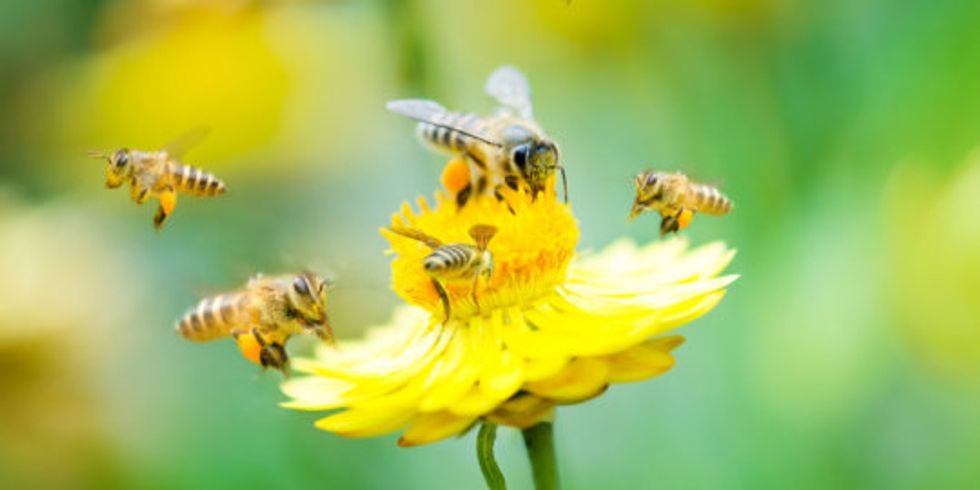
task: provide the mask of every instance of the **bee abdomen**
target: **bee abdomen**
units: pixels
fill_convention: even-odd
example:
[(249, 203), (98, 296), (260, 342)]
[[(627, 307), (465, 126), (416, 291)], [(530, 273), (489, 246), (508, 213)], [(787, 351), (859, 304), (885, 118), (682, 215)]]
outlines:
[(226, 191), (226, 187), (224, 183), (213, 174), (192, 166), (179, 164), (174, 164), (172, 168), (172, 174), (175, 187), (178, 191), (197, 196), (216, 196), (222, 194)]
[(237, 295), (219, 295), (202, 300), (194, 310), (190, 311), (181, 319), (176, 328), (177, 332), (183, 337), (196, 341), (206, 341), (230, 335), (232, 329), (236, 323), (237, 310), (241, 303), (241, 297)]
[(433, 120), (434, 124), (420, 122), (417, 127), (417, 133), (420, 138), (436, 147), (454, 152), (461, 153), (466, 151), (472, 139), (460, 132), (450, 128), (458, 128), (468, 132), (474, 130), (480, 119), (476, 115), (460, 112), (448, 112), (437, 117)]
[(455, 245), (447, 245), (437, 249), (423, 260), (423, 266), (428, 273), (443, 273), (460, 271), (466, 268), (471, 261), (473, 254), (465, 246)]
[(732, 201), (715, 188), (710, 186), (698, 184), (694, 184), (692, 189), (694, 197), (696, 210), (703, 213), (713, 215), (722, 215), (728, 213), (733, 207)]

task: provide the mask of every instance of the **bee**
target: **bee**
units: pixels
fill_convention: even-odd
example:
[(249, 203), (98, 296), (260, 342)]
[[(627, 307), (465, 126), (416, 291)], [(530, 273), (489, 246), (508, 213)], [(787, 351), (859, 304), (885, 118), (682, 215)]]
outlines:
[(213, 174), (180, 162), (183, 151), (203, 136), (202, 132), (191, 132), (161, 150), (155, 151), (145, 151), (122, 148), (110, 153), (90, 151), (89, 155), (94, 158), (105, 159), (108, 163), (105, 170), (107, 188), (115, 189), (129, 182), (131, 199), (138, 204), (142, 204), (152, 197), (159, 199), (159, 206), (153, 218), (153, 227), (159, 231), (176, 206), (178, 193), (209, 197), (220, 195), (226, 193), (226, 185)]
[(714, 187), (691, 181), (685, 174), (653, 171), (648, 170), (637, 175), (635, 179), (635, 199), (629, 216), (630, 220), (647, 210), (658, 211), (661, 216), (660, 233), (664, 235), (685, 228), (691, 221), (696, 212), (719, 216), (730, 212), (734, 206), (733, 202)]
[(333, 344), (333, 336), (326, 309), (328, 283), (316, 274), (306, 271), (295, 275), (265, 276), (259, 275), (249, 280), (244, 289), (203, 299), (178, 322), (175, 330), (183, 337), (193, 341), (202, 342), (230, 336), (236, 341), (244, 357), (266, 368), (272, 367), (286, 373), (288, 368), (288, 358), (284, 345), (292, 334), (304, 332), (312, 333), (323, 340)]
[(461, 243), (447, 244), (416, 229), (397, 227), (388, 228), (391, 232), (425, 243), (433, 252), (423, 259), (423, 268), (430, 276), (432, 283), (442, 302), (446, 321), (451, 317), (451, 308), (448, 295), (442, 282), (451, 281), (472, 280), (471, 296), (475, 304), (479, 310), (477, 288), (480, 277), (485, 277), (487, 281), (492, 278), (494, 267), (493, 257), (488, 248), (489, 242), (496, 234), (497, 228), (490, 225), (476, 225), (470, 228), (469, 234), (476, 244)]
[(437, 149), (461, 158), (449, 165), (443, 175), (443, 182), (460, 208), (473, 196), (491, 194), (502, 200), (501, 187), (507, 186), (516, 191), (521, 188), (535, 196), (544, 189), (556, 170), (561, 172), (565, 202), (568, 202), (566, 172), (560, 164), (558, 147), (533, 120), (530, 87), (526, 77), (514, 67), (504, 66), (495, 70), (488, 78), (484, 90), (501, 104), (495, 115), (484, 117), (462, 112), (452, 112), (433, 100), (411, 99), (390, 101), (386, 106), (388, 110), (418, 121), (416, 131), (419, 138)]

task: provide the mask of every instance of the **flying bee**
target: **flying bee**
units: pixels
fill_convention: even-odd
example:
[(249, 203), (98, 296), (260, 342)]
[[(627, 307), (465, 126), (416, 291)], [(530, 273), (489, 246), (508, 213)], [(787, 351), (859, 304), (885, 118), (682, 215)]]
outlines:
[(691, 181), (685, 174), (654, 171), (647, 170), (637, 175), (635, 179), (635, 199), (629, 216), (630, 220), (647, 210), (658, 211), (661, 216), (660, 235), (678, 231), (688, 226), (696, 212), (719, 216), (730, 212), (734, 206), (733, 202), (714, 187)]
[(494, 268), (493, 257), (487, 246), (497, 232), (497, 228), (490, 225), (476, 225), (470, 228), (469, 234), (476, 244), (461, 243), (447, 244), (416, 229), (397, 227), (388, 228), (391, 232), (425, 243), (433, 252), (423, 259), (423, 268), (429, 275), (433, 285), (443, 304), (446, 321), (451, 317), (451, 307), (448, 295), (442, 282), (454, 282), (464, 280), (472, 280), (471, 294), (475, 305), (479, 308), (477, 289), (479, 278), (484, 277), (488, 280), (492, 278)]
[(514, 67), (502, 66), (494, 71), (486, 81), (485, 91), (501, 104), (495, 116), (483, 117), (468, 113), (450, 111), (435, 101), (418, 99), (394, 100), (386, 105), (387, 109), (418, 121), (416, 131), (419, 138), (440, 150), (462, 158), (463, 164), (448, 166), (442, 180), (450, 193), (454, 194), (458, 206), (462, 207), (473, 196), (491, 194), (502, 200), (501, 188), (506, 185), (514, 190), (523, 189), (535, 196), (544, 189), (556, 170), (561, 172), (565, 202), (567, 203), (567, 182), (564, 169), (560, 164), (558, 147), (533, 120), (530, 87), (526, 77)]
[(249, 280), (243, 289), (206, 298), (201, 301), (178, 322), (176, 329), (180, 335), (192, 341), (203, 342), (230, 336), (234, 338), (244, 357), (266, 368), (271, 367), (287, 373), (288, 357), (285, 350), (286, 341), (295, 333), (309, 332), (328, 342), (333, 343), (333, 336), (326, 309), (328, 283), (316, 274), (306, 271), (296, 275), (265, 276), (259, 275)]
[(91, 157), (105, 159), (108, 163), (105, 171), (107, 188), (115, 189), (129, 182), (131, 199), (138, 204), (142, 204), (152, 197), (159, 199), (159, 206), (153, 219), (154, 228), (159, 231), (176, 206), (178, 192), (196, 196), (212, 197), (223, 194), (226, 190), (225, 184), (212, 174), (182, 163), (178, 160), (186, 149), (202, 137), (204, 132), (190, 132), (161, 150), (155, 151), (145, 151), (122, 148), (110, 153), (105, 153), (94, 151), (88, 152)]

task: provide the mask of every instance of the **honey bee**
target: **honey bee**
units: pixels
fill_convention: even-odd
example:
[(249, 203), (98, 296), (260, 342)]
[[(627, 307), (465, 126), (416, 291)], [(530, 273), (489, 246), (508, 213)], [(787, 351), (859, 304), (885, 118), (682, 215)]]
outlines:
[(205, 134), (199, 131), (190, 133), (159, 151), (145, 151), (122, 148), (110, 153), (105, 153), (94, 151), (88, 152), (91, 157), (107, 160), (106, 175), (106, 187), (112, 189), (117, 188), (128, 182), (132, 200), (138, 204), (142, 204), (152, 197), (159, 199), (159, 206), (153, 218), (153, 227), (159, 231), (176, 206), (177, 193), (209, 197), (223, 194), (226, 190), (225, 184), (212, 174), (182, 163), (178, 160), (184, 151)]
[(333, 343), (333, 335), (326, 311), (326, 304), (328, 283), (316, 274), (306, 271), (296, 275), (265, 276), (259, 275), (249, 280), (244, 289), (203, 299), (177, 323), (176, 330), (180, 335), (192, 341), (203, 342), (230, 336), (234, 338), (244, 356), (264, 368), (272, 367), (286, 373), (288, 368), (288, 357), (285, 350), (285, 343), (293, 333), (309, 332), (328, 342)]
[(647, 210), (658, 211), (661, 216), (660, 233), (664, 235), (685, 228), (691, 221), (695, 212), (718, 216), (730, 212), (734, 206), (733, 202), (714, 187), (691, 181), (685, 174), (653, 171), (644, 171), (635, 177), (635, 199), (629, 216), (630, 220)]
[(479, 278), (484, 277), (488, 280), (492, 277), (494, 269), (493, 257), (487, 246), (497, 232), (497, 228), (490, 225), (476, 225), (470, 228), (469, 234), (476, 244), (461, 243), (444, 244), (440, 240), (415, 229), (398, 227), (387, 228), (392, 232), (422, 242), (434, 251), (423, 259), (423, 268), (429, 275), (433, 285), (443, 304), (446, 322), (451, 317), (451, 308), (448, 295), (442, 283), (448, 281), (472, 280), (471, 294), (474, 302), (479, 310), (479, 302), (477, 296), (477, 289)]
[(468, 113), (450, 111), (433, 100), (411, 99), (390, 101), (386, 106), (388, 110), (418, 121), (416, 131), (419, 138), (437, 149), (459, 157), (462, 163), (448, 166), (442, 180), (450, 193), (454, 194), (457, 205), (461, 208), (473, 196), (491, 194), (502, 200), (501, 188), (505, 185), (514, 190), (523, 189), (535, 196), (544, 189), (556, 170), (561, 172), (565, 202), (567, 203), (567, 182), (564, 169), (559, 163), (559, 151), (557, 146), (533, 120), (530, 87), (524, 75), (514, 67), (504, 66), (495, 70), (488, 78), (484, 90), (501, 104), (495, 116), (483, 117)]

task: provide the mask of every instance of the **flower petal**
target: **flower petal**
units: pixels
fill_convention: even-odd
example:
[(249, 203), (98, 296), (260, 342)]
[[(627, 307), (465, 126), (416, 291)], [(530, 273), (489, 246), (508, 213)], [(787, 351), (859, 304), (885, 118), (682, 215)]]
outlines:
[(524, 429), (543, 421), (553, 419), (555, 401), (545, 399), (529, 394), (521, 394), (500, 405), (496, 410), (486, 417), (491, 421), (503, 425)]
[(410, 410), (370, 409), (363, 408), (361, 409), (349, 409), (320, 419), (315, 422), (315, 426), (322, 430), (333, 432), (346, 437), (369, 437), (391, 432), (403, 426), (413, 418), (414, 412)]
[(547, 379), (526, 384), (524, 389), (541, 397), (556, 400), (562, 403), (574, 403), (594, 397), (604, 391), (608, 383), (609, 368), (605, 362), (596, 358), (578, 358), (569, 363), (559, 374)]
[(671, 336), (648, 341), (619, 352), (602, 357), (609, 368), (608, 378), (610, 382), (617, 383), (632, 382), (647, 379), (665, 372), (672, 368), (675, 361), (670, 351), (683, 343), (684, 338), (679, 336)]
[(475, 417), (458, 416), (447, 412), (435, 412), (419, 415), (398, 441), (398, 445), (402, 447), (411, 447), (431, 443), (462, 432), (476, 421)]

